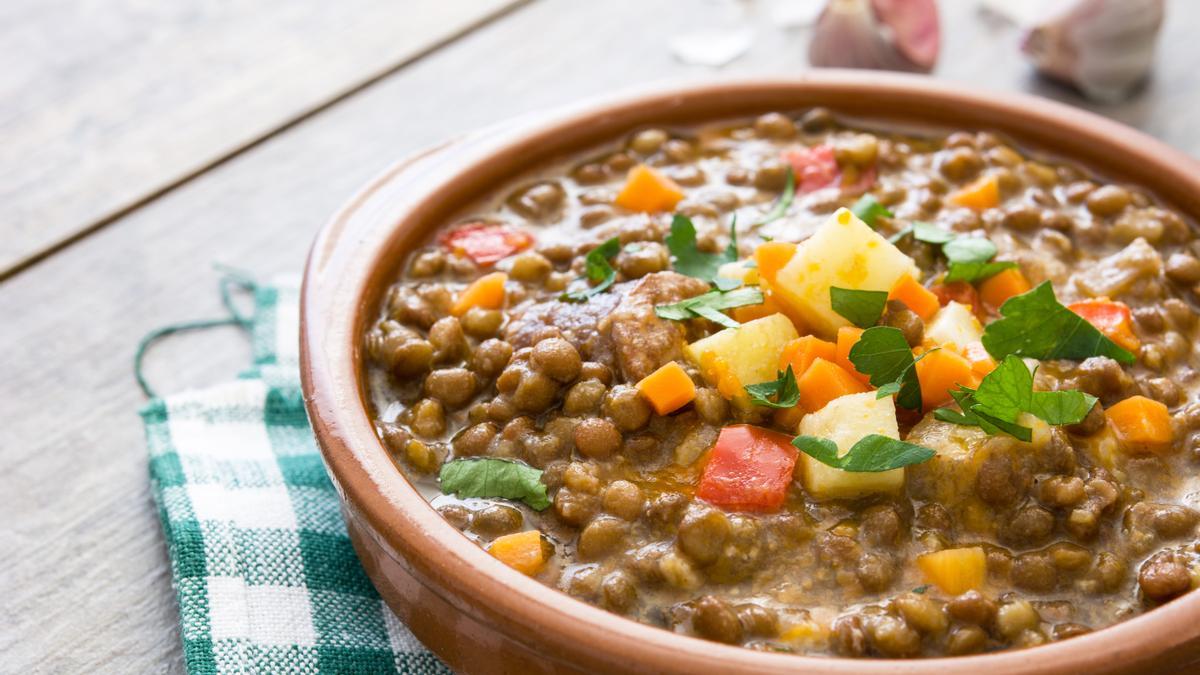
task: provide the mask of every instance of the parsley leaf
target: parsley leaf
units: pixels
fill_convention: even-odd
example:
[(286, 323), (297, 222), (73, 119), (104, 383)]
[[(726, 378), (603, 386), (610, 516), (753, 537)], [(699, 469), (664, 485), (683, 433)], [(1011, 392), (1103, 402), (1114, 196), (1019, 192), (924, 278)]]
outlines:
[(839, 456), (837, 445), (831, 440), (813, 436), (801, 435), (793, 439), (792, 444), (805, 453), (824, 464), (849, 472), (880, 472), (926, 461), (936, 454), (932, 449), (876, 434), (870, 434), (857, 441), (845, 455)]
[(450, 461), (442, 466), (439, 475), (441, 491), (445, 494), (456, 494), (460, 497), (501, 498), (520, 500), (539, 512), (551, 505), (546, 487), (541, 481), (542, 471), (533, 467), (513, 461), (494, 458), (469, 458)]
[(715, 288), (720, 291), (731, 291), (741, 286), (743, 282), (739, 279), (726, 277), (716, 277), (712, 282)]
[(689, 217), (677, 213), (672, 220), (670, 232), (664, 240), (672, 257), (674, 270), (681, 274), (713, 282), (721, 265), (737, 261), (736, 218), (730, 224), (730, 242), (725, 251), (716, 254), (701, 252), (697, 246), (696, 228)]
[(997, 248), (994, 243), (987, 239), (980, 237), (957, 237), (943, 244), (943, 252), (950, 263), (971, 263), (975, 262), (982, 263), (990, 260), (997, 254)]
[(892, 217), (893, 213), (888, 209), (877, 201), (877, 200), (872, 194), (863, 194), (850, 209), (852, 213), (874, 230), (876, 227), (876, 220), (878, 216)]
[(759, 226), (768, 224), (784, 216), (794, 200), (795, 192), (795, 178), (793, 170), (789, 165), (787, 170), (785, 187), (779, 199), (771, 210), (764, 217), (758, 224)]
[(681, 321), (696, 318), (706, 318), (726, 327), (738, 328), (741, 324), (719, 311), (741, 306), (760, 304), (764, 301), (763, 293), (756, 287), (746, 287), (731, 291), (716, 290), (672, 304), (655, 306), (655, 314), (661, 318)]
[(616, 271), (608, 261), (620, 252), (620, 238), (614, 237), (607, 240), (588, 253), (585, 259), (585, 279), (596, 284), (579, 290), (565, 292), (558, 298), (563, 302), (584, 302), (589, 298), (605, 291), (616, 281)]
[(1058, 302), (1051, 285), (1047, 280), (1029, 292), (1008, 299), (1000, 308), (1001, 318), (987, 324), (982, 337), (983, 345), (991, 356), (999, 360), (1011, 354), (1042, 360), (1049, 359), (1081, 360), (1094, 356), (1105, 356), (1125, 364), (1132, 364), (1135, 360), (1134, 355), (1113, 342), (1087, 321)]
[(922, 221), (915, 221), (910, 225), (889, 238), (889, 242), (894, 244), (910, 234), (916, 240), (936, 245), (942, 245), (955, 239), (957, 235), (933, 224)]
[(849, 358), (856, 370), (869, 376), (871, 384), (879, 388), (878, 398), (895, 392), (897, 405), (913, 410), (920, 409), (922, 402), (921, 391), (915, 368), (916, 360), (900, 329), (881, 326), (867, 329), (850, 349)]
[(1018, 417), (1026, 412), (1052, 425), (1074, 424), (1083, 420), (1098, 401), (1094, 396), (1075, 390), (1045, 392), (1033, 390), (1033, 373), (1019, 356), (1009, 355), (992, 372), (985, 376), (976, 391), (963, 387), (951, 394), (962, 409), (961, 413), (944, 407), (935, 411), (935, 417), (940, 420), (967, 426), (979, 426), (989, 434), (1004, 432), (1026, 442), (1032, 439), (1032, 430), (1019, 424)]
[(1018, 267), (1017, 262), (1007, 261), (1000, 261), (996, 262), (951, 262), (948, 267), (948, 271), (943, 280), (944, 284), (959, 281), (964, 281), (970, 283), (977, 283), (987, 279), (1005, 270)]
[[(785, 371), (778, 371), (777, 380), (743, 386), (753, 404), (773, 408), (789, 408), (796, 405), (799, 400), (799, 391), (794, 372), (790, 363)], [(776, 396), (776, 401), (768, 400), (770, 396)]]
[(855, 325), (861, 328), (868, 328), (874, 326), (878, 321), (882, 314), (886, 304), (888, 295), (887, 291), (873, 291), (841, 288), (830, 286), (830, 297), (832, 309)]

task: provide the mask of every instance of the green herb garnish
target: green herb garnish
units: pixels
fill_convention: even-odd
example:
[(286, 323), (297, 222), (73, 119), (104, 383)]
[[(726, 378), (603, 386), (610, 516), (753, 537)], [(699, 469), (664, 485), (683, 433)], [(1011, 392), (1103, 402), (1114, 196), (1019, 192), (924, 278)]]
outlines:
[(594, 285), (579, 290), (565, 292), (559, 296), (559, 300), (567, 302), (584, 302), (589, 298), (605, 291), (616, 281), (616, 271), (608, 261), (620, 252), (620, 238), (614, 237), (607, 240), (589, 252), (585, 259), (585, 278)]
[(916, 240), (936, 245), (942, 245), (955, 239), (957, 235), (940, 227), (923, 221), (914, 221), (912, 224), (889, 238), (889, 242), (896, 243), (905, 236), (912, 235)]
[(922, 402), (921, 391), (915, 368), (916, 360), (902, 332), (898, 328), (881, 326), (868, 328), (851, 348), (848, 357), (857, 371), (869, 376), (871, 385), (880, 388), (877, 397), (896, 394), (896, 405), (915, 410), (920, 409)]
[(466, 458), (450, 461), (442, 466), (439, 475), (441, 491), (445, 494), (455, 494), (459, 497), (500, 498), (519, 500), (536, 510), (544, 510), (551, 504), (546, 487), (541, 481), (543, 471), (515, 461), (492, 458)]
[(1017, 263), (1009, 261), (990, 262), (997, 252), (997, 247), (990, 240), (980, 237), (957, 237), (944, 244), (942, 248), (948, 262), (948, 271), (944, 279), (946, 283), (960, 281), (975, 283), (982, 281), (1004, 270), (1018, 267)]
[(892, 217), (893, 213), (888, 209), (877, 201), (877, 200), (872, 194), (863, 194), (850, 209), (852, 213), (874, 230), (876, 227), (876, 220), (879, 216)]
[(779, 199), (771, 210), (764, 217), (758, 224), (760, 226), (765, 225), (778, 219), (784, 216), (794, 200), (795, 192), (795, 176), (792, 168), (788, 167), (786, 174), (786, 181), (784, 189)]
[(723, 252), (714, 254), (700, 251), (697, 246), (696, 228), (689, 217), (677, 213), (673, 218), (670, 231), (665, 240), (668, 250), (672, 256), (673, 268), (681, 274), (701, 279), (711, 283), (716, 279), (719, 268), (724, 264), (738, 260), (736, 232), (736, 217), (730, 224), (730, 242)]
[(943, 280), (946, 283), (961, 281), (974, 284), (987, 279), (1007, 269), (1018, 268), (1018, 263), (1010, 261), (999, 261), (995, 262), (983, 262), (949, 263), (948, 271)]
[(830, 287), (830, 298), (832, 309), (855, 325), (861, 328), (868, 328), (875, 325), (881, 317), (887, 301), (888, 293), (884, 291), (873, 291)]
[(756, 287), (746, 287), (731, 291), (716, 290), (672, 304), (655, 306), (655, 314), (661, 318), (681, 321), (696, 318), (705, 318), (727, 327), (737, 328), (741, 324), (719, 311), (742, 306), (760, 304), (764, 301), (763, 293)]
[(989, 434), (1003, 432), (1024, 441), (1032, 440), (1031, 429), (1018, 423), (1019, 415), (1028, 413), (1052, 425), (1068, 425), (1083, 421), (1096, 403), (1096, 397), (1074, 390), (1045, 392), (1033, 390), (1033, 374), (1020, 357), (1009, 354), (992, 372), (985, 376), (976, 391), (963, 387), (952, 393), (962, 412), (947, 408), (935, 410), (935, 417), (940, 420), (967, 426), (979, 426)]
[(1017, 355), (1041, 360), (1052, 359), (1082, 360), (1094, 356), (1105, 356), (1125, 364), (1134, 364), (1135, 356), (1113, 342), (1086, 320), (1058, 302), (1051, 285), (1048, 281), (1025, 293), (1008, 299), (999, 310), (1002, 318), (987, 324), (982, 337), (983, 345), (992, 357), (999, 360), (1009, 355)]
[(877, 434), (870, 434), (856, 442), (845, 455), (839, 456), (836, 443), (828, 439), (804, 435), (797, 436), (791, 443), (798, 449), (824, 464), (847, 472), (881, 472), (927, 461), (936, 454), (932, 449)]
[[(799, 400), (799, 391), (794, 372), (790, 363), (786, 370), (778, 372), (777, 380), (743, 386), (753, 404), (773, 408), (789, 408), (795, 406)], [(770, 400), (772, 396), (776, 397), (774, 401)]]

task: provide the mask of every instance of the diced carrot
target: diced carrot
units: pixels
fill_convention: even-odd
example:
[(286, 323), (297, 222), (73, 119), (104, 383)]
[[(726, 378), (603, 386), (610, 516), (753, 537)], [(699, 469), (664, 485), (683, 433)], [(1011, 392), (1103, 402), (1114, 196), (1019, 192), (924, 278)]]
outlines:
[(1027, 292), (1033, 287), (1019, 269), (1010, 268), (986, 279), (979, 284), (979, 294), (982, 301), (986, 306), (997, 311), (1001, 305), (1010, 298)]
[(633, 211), (652, 212), (670, 211), (684, 197), (683, 192), (674, 181), (647, 165), (639, 164), (629, 171), (625, 184), (615, 200), (616, 205)]
[(716, 383), (717, 390), (724, 398), (732, 400), (737, 397), (745, 396), (743, 386), (736, 374), (734, 374), (726, 362), (712, 351), (705, 351), (700, 358), (700, 365), (702, 373), (707, 381)]
[(778, 369), (784, 371), (790, 364), (796, 377), (800, 377), (817, 357), (833, 362), (837, 361), (837, 344), (822, 340), (812, 335), (806, 335), (790, 342), (786, 345), (780, 357)]
[(764, 299), (763, 303), (752, 305), (746, 305), (733, 308), (730, 312), (733, 319), (739, 323), (745, 323), (781, 312), (782, 310), (770, 294), (763, 289), (760, 289), (764, 291)]
[(923, 406), (926, 412), (952, 400), (949, 391), (957, 389), (957, 385), (977, 387), (980, 377), (974, 371), (970, 362), (963, 356), (948, 349), (940, 349), (929, 352), (916, 363), (916, 370), (921, 389)]
[(770, 283), (774, 282), (778, 272), (792, 259), (797, 247), (796, 243), (777, 241), (770, 241), (759, 245), (755, 250), (754, 256), (758, 269), (760, 279)]
[(963, 354), (970, 364), (973, 372), (981, 378), (985, 376), (995, 369), (997, 365), (995, 361), (987, 351), (980, 341), (974, 341), (966, 345), (963, 349)]
[(538, 573), (547, 561), (547, 547), (543, 544), (541, 532), (537, 530), (528, 530), (520, 532), (501, 536), (492, 541), (487, 549), (490, 554), (507, 565), (524, 574), (532, 576)]
[(951, 302), (955, 302), (970, 307), (972, 311), (980, 321), (986, 321), (987, 313), (974, 286), (966, 282), (959, 281), (946, 284), (936, 284), (931, 289), (943, 307)]
[(676, 361), (671, 361), (640, 380), (635, 386), (650, 403), (658, 415), (666, 415), (687, 404), (695, 398), (696, 390), (694, 383), (683, 368)]
[(714, 505), (729, 509), (761, 512), (778, 510), (785, 500), (787, 491), (793, 480), (793, 472), (798, 452), (791, 442), (792, 436), (749, 425), (734, 425), (723, 427), (707, 462), (696, 492), (697, 496)]
[(1069, 309), (1085, 319), (1118, 345), (1131, 351), (1137, 351), (1141, 345), (1140, 340), (1134, 332), (1130, 308), (1124, 303), (1103, 298), (1096, 298), (1069, 304)]
[(845, 369), (837, 364), (818, 357), (811, 364), (797, 382), (800, 393), (799, 405), (807, 412), (816, 412), (833, 400), (844, 395), (867, 392), (870, 388)]
[(864, 384), (869, 384), (870, 380), (869, 375), (858, 372), (849, 358), (849, 351), (860, 339), (864, 329), (852, 326), (839, 327), (836, 340), (836, 353), (834, 362)]
[(900, 300), (913, 312), (920, 316), (922, 320), (927, 321), (937, 312), (941, 305), (938, 296), (923, 286), (909, 274), (905, 273), (894, 284), (888, 295), (888, 300)]
[(1160, 454), (1171, 449), (1174, 438), (1170, 414), (1167, 407), (1162, 403), (1137, 394), (1112, 406), (1105, 411), (1106, 416), (1124, 450), (1132, 454), (1140, 454), (1151, 453)]
[(921, 555), (916, 558), (916, 564), (926, 582), (934, 585), (948, 595), (958, 595), (969, 590), (980, 590), (986, 581), (987, 561), (983, 548), (977, 546), (942, 550)]
[(999, 204), (1000, 198), (998, 181), (994, 175), (990, 174), (983, 176), (969, 184), (950, 194), (949, 201), (953, 204), (978, 210), (982, 210), (995, 207)]
[(455, 316), (461, 316), (472, 307), (478, 307), (486, 309), (498, 309), (502, 307), (505, 299), (505, 284), (508, 276), (502, 272), (494, 272), (481, 277), (473, 282), (461, 292), (451, 309), (451, 313)]

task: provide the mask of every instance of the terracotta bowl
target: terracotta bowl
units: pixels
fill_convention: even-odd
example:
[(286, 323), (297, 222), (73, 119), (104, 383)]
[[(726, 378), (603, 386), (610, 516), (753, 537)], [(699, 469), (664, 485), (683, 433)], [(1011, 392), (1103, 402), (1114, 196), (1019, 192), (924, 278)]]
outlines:
[(716, 644), (633, 622), (576, 600), (507, 568), (442, 520), (396, 468), (373, 432), (365, 401), (360, 338), (406, 254), (459, 209), (530, 168), (617, 138), (640, 126), (681, 124), (823, 105), (841, 113), (889, 122), (997, 131), (1029, 150), (1070, 158), (1113, 179), (1141, 184), (1190, 217), (1200, 217), (1200, 163), (1141, 133), (1087, 113), (1028, 96), (985, 94), (919, 77), (826, 71), (789, 79), (723, 81), (657, 88), (616, 99), (523, 119), (425, 151), (396, 164), (352, 199), (319, 234), (307, 264), (302, 305), (302, 375), (308, 410), (330, 474), (338, 490), (345, 521), (367, 573), (390, 606), (421, 641), (457, 671), (475, 673), (593, 672), (696, 673), (757, 673), (766, 671), (900, 674), (936, 671), (945, 675), (975, 675), (982, 672), (1029, 673), (1120, 673), (1184, 667), (1200, 657), (1200, 594), (1192, 593), (1147, 614), (1085, 636), (1031, 649), (932, 661), (903, 661), (817, 658), (761, 652)]

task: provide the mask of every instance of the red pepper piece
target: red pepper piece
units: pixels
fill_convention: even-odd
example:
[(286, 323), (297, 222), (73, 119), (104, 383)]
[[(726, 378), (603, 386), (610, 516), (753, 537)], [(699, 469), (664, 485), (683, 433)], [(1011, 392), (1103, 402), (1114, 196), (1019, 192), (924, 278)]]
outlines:
[(508, 256), (532, 246), (534, 239), (530, 234), (518, 228), (499, 223), (480, 221), (475, 221), (458, 227), (442, 235), (440, 242), (443, 247), (458, 256), (466, 256), (479, 265), (490, 265)]
[(798, 452), (788, 435), (749, 425), (732, 425), (722, 429), (705, 468), (696, 495), (712, 504), (730, 510), (757, 511), (774, 511), (781, 507), (793, 478), (793, 471)]

